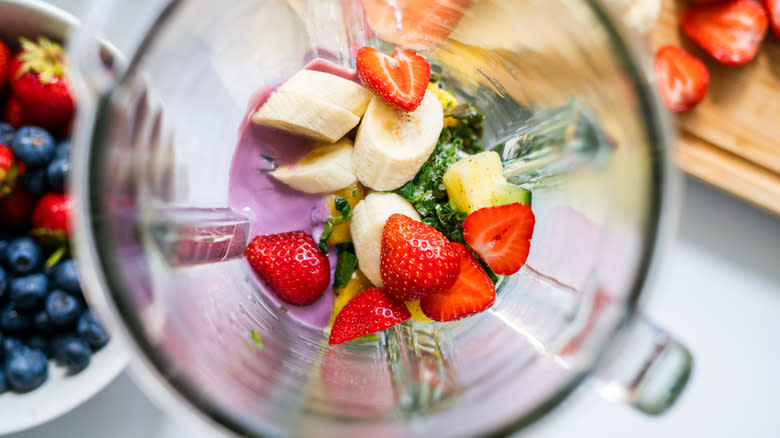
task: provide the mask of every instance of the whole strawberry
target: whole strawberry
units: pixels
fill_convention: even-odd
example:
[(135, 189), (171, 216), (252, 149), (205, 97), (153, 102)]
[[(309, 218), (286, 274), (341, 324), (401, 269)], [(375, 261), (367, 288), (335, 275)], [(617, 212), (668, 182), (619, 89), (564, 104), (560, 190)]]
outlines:
[(18, 228), (27, 225), (35, 204), (35, 199), (18, 183), (11, 193), (4, 197), (0, 197), (0, 225), (14, 228)]
[(20, 38), (21, 50), (13, 59), (9, 68), (11, 88), (20, 105), (24, 118), (25, 123), (36, 125), (50, 130), (54, 130), (66, 124), (73, 114), (74, 108), (74, 103), (66, 73), (63, 47), (45, 38), (40, 38), (37, 44), (24, 38)]
[(25, 119), (22, 110), (21, 106), (18, 100), (15, 96), (11, 95), (8, 99), (2, 113), (3, 119), (11, 126), (16, 129), (22, 127), (25, 123)]
[(330, 281), (330, 269), (329, 260), (319, 249), (312, 237), (304, 231), (294, 231), (270, 235), (259, 235), (254, 237), (246, 249), (244, 254), (251, 266), (265, 281), (279, 298), (288, 303), (296, 305), (307, 305), (312, 303), (322, 296)]
[(7, 85), (8, 77), (8, 73), (11, 56), (10, 50), (8, 48), (1, 40), (0, 43), (0, 99), (4, 96), (5, 89)]
[(10, 148), (0, 143), (0, 197), (4, 197), (10, 193), (15, 185), (17, 169), (13, 154)]
[(381, 248), (380, 271), (383, 283), (388, 292), (397, 298), (406, 301), (412, 301), (435, 292), (449, 288), (456, 280), (460, 265), (460, 257), (452, 245), (442, 233), (430, 226), (401, 214), (394, 214), (389, 217), (385, 224), (383, 231)]
[(349, 301), (335, 318), (329, 339), (329, 344), (335, 345), (369, 334), (378, 332), (409, 320), (412, 316), (404, 303), (398, 300), (380, 288), (370, 288), (361, 292)]
[(56, 244), (64, 244), (70, 236), (70, 223), (72, 207), (72, 203), (68, 194), (58, 193), (47, 193), (38, 201), (33, 212), (32, 217), (33, 234), (40, 237), (45, 241)]

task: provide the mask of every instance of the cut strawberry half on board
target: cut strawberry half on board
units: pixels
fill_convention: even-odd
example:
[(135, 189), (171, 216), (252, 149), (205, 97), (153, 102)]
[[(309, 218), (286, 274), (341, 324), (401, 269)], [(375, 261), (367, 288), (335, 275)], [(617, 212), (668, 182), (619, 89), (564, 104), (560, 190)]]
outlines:
[(456, 281), (450, 289), (423, 297), (420, 301), (421, 309), (426, 316), (433, 320), (442, 322), (455, 320), (481, 312), (492, 306), (495, 300), (496, 294), (495, 288), (492, 282), (468, 248), (458, 243), (452, 243), (461, 257), (460, 270)]
[(335, 318), (329, 339), (329, 344), (334, 345), (340, 344), (365, 335), (378, 332), (402, 323), (410, 319), (411, 315), (404, 303), (398, 300), (381, 288), (371, 288), (361, 292), (349, 301)]
[(246, 249), (244, 254), (251, 266), (269, 286), (278, 297), (288, 303), (296, 305), (306, 305), (311, 304), (322, 296), (330, 281), (330, 269), (329, 260), (319, 249), (312, 237), (304, 231), (294, 231), (285, 233), (255, 236)]
[(406, 111), (411, 111), (417, 108), (423, 99), (430, 77), (430, 66), (425, 58), (412, 52), (396, 48), (391, 57), (371, 47), (361, 47), (357, 53), (356, 65), (358, 75), (363, 85), (379, 96), (388, 103)]
[(760, 4), (752, 0), (731, 0), (717, 3), (695, 5), (689, 7), (683, 11), (680, 22), (683, 32), (704, 49), (719, 62), (725, 65), (742, 65), (752, 60), (755, 56), (768, 28), (768, 21), (766, 12)]
[(529, 205), (518, 203), (499, 206), (487, 207), (475, 211), (466, 218), (463, 225), (463, 236), (465, 241), (487, 264), (496, 273), (502, 275), (510, 275), (515, 273), (524, 265), (529, 253), (531, 239), (535, 222), (534, 215)]
[(672, 45), (668, 45), (660, 48), (656, 54), (654, 66), (656, 79), (659, 91), (666, 106), (672, 111), (679, 112), (687, 110), (693, 107), (703, 99), (707, 91), (709, 80), (709, 73), (704, 64), (698, 59), (678, 47)]
[(764, 5), (767, 11), (769, 20), (771, 24), (772, 30), (776, 37), (780, 38), (780, 0), (764, 0)]
[(452, 245), (443, 234), (431, 226), (401, 214), (392, 214), (384, 224), (381, 244), (380, 271), (384, 286), (390, 294), (401, 300), (408, 301), (416, 300), (426, 295), (446, 289), (455, 282), (459, 270), (460, 258)]

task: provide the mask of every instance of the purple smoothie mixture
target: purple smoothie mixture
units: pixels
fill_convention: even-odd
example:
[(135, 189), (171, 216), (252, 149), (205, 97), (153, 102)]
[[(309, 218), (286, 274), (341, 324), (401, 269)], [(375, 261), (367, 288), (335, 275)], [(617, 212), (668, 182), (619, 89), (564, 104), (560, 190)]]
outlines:
[[(311, 140), (271, 128), (254, 125), (251, 121), (251, 115), (263, 104), (277, 87), (273, 86), (260, 90), (250, 101), (249, 110), (241, 126), (240, 139), (233, 158), (230, 180), (229, 199), (231, 208), (248, 216), (251, 224), (250, 237), (262, 234), (272, 234), (297, 230), (303, 230), (312, 234), (316, 242), (322, 232), (325, 221), (330, 215), (326, 200), (329, 195), (310, 195), (295, 190), (276, 180), (261, 169), (268, 169), (269, 163), (262, 155), (274, 157), (279, 165), (290, 165), (301, 159), (310, 149)], [(330, 285), (322, 297), (310, 306), (296, 306), (284, 302), (277, 297), (257, 274), (252, 271), (261, 289), (271, 300), (288, 309), (288, 313), (305, 324), (322, 330), (328, 325), (333, 305), (333, 291)], [(337, 75), (357, 82), (356, 73), (322, 60), (315, 60), (304, 68)], [(335, 251), (329, 250), (330, 269), (335, 269), (336, 259)]]

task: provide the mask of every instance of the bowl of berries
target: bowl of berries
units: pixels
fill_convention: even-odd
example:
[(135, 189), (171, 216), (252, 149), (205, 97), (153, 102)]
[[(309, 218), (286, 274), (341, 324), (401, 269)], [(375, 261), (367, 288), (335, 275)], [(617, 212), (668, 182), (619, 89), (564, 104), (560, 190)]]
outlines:
[(68, 188), (71, 146), (69, 133), (76, 102), (71, 94), (61, 39), (77, 23), (73, 17), (44, 3), (36, 1), (0, 1), (0, 152), (0, 411), (5, 419), (0, 423), (0, 434), (10, 433), (40, 424), (66, 412), (89, 398), (113, 379), (125, 367), (125, 355), (85, 302), (79, 277), (78, 258), (70, 249), (72, 204)]

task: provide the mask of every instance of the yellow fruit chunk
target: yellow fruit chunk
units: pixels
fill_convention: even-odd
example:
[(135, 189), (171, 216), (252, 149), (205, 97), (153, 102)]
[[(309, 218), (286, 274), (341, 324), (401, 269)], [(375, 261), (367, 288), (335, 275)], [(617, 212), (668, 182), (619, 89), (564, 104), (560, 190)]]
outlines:
[(360, 292), (373, 286), (361, 271), (356, 269), (351, 278), (343, 289), (334, 289), (334, 303), (330, 320), (329, 326), (331, 328), (336, 316), (350, 300)]
[[(450, 92), (441, 88), (438, 83), (428, 83), (427, 89), (435, 95), (439, 101), (443, 109), (454, 106), (458, 105), (459, 103), (453, 94)], [(444, 127), (448, 127), (453, 126), (457, 124), (457, 119), (450, 117), (444, 117), (443, 121), (444, 123)]]
[(443, 182), (449, 197), (454, 203), (458, 210), (471, 213), (481, 208), (496, 205), (495, 188), (499, 185), (507, 182), (502, 172), (503, 168), (500, 156), (494, 151), (486, 151), (462, 159), (451, 166), (444, 175)]
[[(362, 184), (357, 183), (356, 185), (343, 189), (328, 197), (328, 201), (331, 215), (339, 215), (340, 213), (335, 207), (335, 197), (340, 197), (348, 201), (348, 202), (353, 209), (359, 201), (363, 199), (365, 195)], [(351, 240), (349, 220), (334, 226), (331, 234), (327, 240), (327, 244), (333, 245), (341, 243), (350, 242)]]
[(430, 323), (434, 321), (427, 317), (422, 311), (420, 304), (420, 300), (416, 300), (414, 301), (404, 302), (411, 314), (411, 319), (416, 321)]

